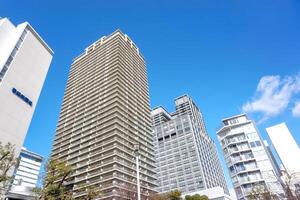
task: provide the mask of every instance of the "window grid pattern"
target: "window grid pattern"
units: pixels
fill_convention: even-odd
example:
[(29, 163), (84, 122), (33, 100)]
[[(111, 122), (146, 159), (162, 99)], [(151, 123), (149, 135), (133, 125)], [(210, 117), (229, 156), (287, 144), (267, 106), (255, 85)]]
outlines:
[(154, 152), (153, 139), (151, 129), (150, 107), (148, 89), (148, 83), (145, 62), (138, 50), (129, 37), (118, 31), (108, 37), (99, 40), (86, 49), (85, 53), (75, 59), (72, 64), (65, 92), (53, 146), (52, 157), (64, 160), (71, 164), (76, 171), (69, 181), (75, 198), (80, 199), (85, 193), (81, 185), (91, 185), (102, 188), (103, 199), (129, 199), (125, 196), (136, 196), (136, 169), (134, 151), (134, 144), (140, 143), (140, 167), (141, 189), (143, 199), (147, 198), (156, 185)]

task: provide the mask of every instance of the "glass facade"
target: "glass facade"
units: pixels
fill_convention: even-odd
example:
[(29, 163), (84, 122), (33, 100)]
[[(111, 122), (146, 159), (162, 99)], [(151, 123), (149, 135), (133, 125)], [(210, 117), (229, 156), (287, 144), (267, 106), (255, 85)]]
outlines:
[(158, 186), (157, 190), (160, 192), (166, 192), (171, 190), (178, 189), (185, 194), (219, 186), (228, 194), (228, 191), (222, 169), (218, 157), (215, 145), (207, 133), (202, 115), (199, 109), (189, 96), (184, 95), (175, 99), (176, 111), (170, 115), (166, 110), (161, 107), (155, 108), (152, 112), (152, 117), (153, 131), (155, 139), (155, 152), (157, 163)]

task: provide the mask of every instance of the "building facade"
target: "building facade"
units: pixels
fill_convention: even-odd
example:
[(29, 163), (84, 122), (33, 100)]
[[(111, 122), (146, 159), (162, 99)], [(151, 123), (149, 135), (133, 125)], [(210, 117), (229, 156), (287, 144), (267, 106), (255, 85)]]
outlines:
[(106, 37), (103, 37), (85, 49), (84, 53), (74, 59), (71, 68), (66, 88), (58, 123), (51, 156), (53, 158), (62, 160), (72, 165), (75, 172), (69, 181), (69, 185), (75, 198), (80, 199), (86, 193), (81, 186), (94, 186), (100, 188), (104, 199), (120, 199), (137, 198), (137, 180), (134, 145), (139, 144), (141, 189), (142, 199), (147, 199), (155, 186), (155, 164), (153, 139), (151, 129), (151, 123), (147, 73), (144, 59), (138, 48), (128, 36), (119, 30)]
[(0, 141), (3, 145), (9, 142), (15, 145), (17, 156), (21, 150), (28, 129), (46, 76), (50, 65), (53, 53), (51, 49), (47, 45), (29, 23), (26, 22), (15, 26), (6, 18), (2, 18), (0, 21), (0, 100)]
[(32, 190), (32, 189), (36, 187), (39, 178), (39, 174), (41, 166), (43, 159), (43, 157), (38, 154), (35, 153), (27, 150), (26, 148), (22, 148), (21, 151), (19, 158), (19, 164), (15, 171), (13, 178), (12, 186), (11, 186), (7, 196), (8, 199), (18, 199), (29, 200), (33, 199), (34, 195), (35, 195)]
[(166, 192), (171, 190), (178, 189), (184, 194), (189, 194), (198, 191), (203, 191), (210, 188), (219, 187), (227, 194), (229, 194), (215, 145), (211, 138), (208, 135), (202, 115), (199, 109), (193, 101), (187, 94), (179, 97), (175, 100), (176, 110), (174, 113), (169, 113), (162, 107), (153, 108), (152, 114), (153, 132), (155, 140), (155, 152), (157, 164), (158, 192)]
[[(299, 148), (296, 142), (285, 123), (283, 123), (267, 128), (266, 130), (279, 157), (286, 171), (290, 174), (296, 173), (300, 173), (300, 154)], [(299, 158), (299, 159), (295, 159), (295, 158)]]
[(283, 189), (280, 181), (278, 169), (274, 162), (257, 129), (253, 121), (249, 120), (245, 114), (241, 114), (223, 120), (223, 125), (221, 129), (217, 131), (217, 135), (222, 147), (222, 149), (229, 172), (238, 200), (246, 199), (249, 194), (255, 190), (265, 188), (267, 188), (272, 194), (283, 195)]
[(225, 193), (223, 188), (219, 186), (218, 186), (216, 187), (215, 187), (199, 191), (193, 192), (192, 192), (185, 194), (185, 196), (188, 195), (192, 196), (197, 194), (202, 195), (208, 196), (209, 200), (236, 200), (235, 195), (233, 196), (229, 195), (226, 193)]
[(300, 199), (300, 152), (299, 147), (297, 143), (288, 128), (285, 123), (281, 123), (268, 128), (266, 130), (277, 153), (280, 159), (282, 166), (282, 179), (284, 183), (290, 187), (293, 192), (294, 190), (294, 195), (297, 195)]

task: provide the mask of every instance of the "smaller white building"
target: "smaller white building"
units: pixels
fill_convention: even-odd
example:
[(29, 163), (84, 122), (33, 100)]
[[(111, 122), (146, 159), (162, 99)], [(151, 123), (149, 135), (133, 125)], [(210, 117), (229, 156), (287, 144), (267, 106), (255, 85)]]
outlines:
[(300, 153), (299, 148), (296, 142), (285, 123), (283, 123), (267, 128), (266, 130), (279, 157), (281, 161), (282, 165), (281, 171), (282, 177), (281, 177), (284, 183), (289, 185), (289, 186), (296, 194), (300, 196)]
[(254, 122), (248, 118), (246, 114), (242, 114), (227, 118), (222, 120), (223, 124), (221, 129), (216, 132), (221, 145), (223, 153), (238, 200), (246, 200), (249, 194), (254, 191), (255, 188), (260, 187), (267, 188), (270, 192), (279, 196), (282, 196), (284, 192), (281, 183), (279, 170), (271, 153), (267, 145), (263, 141), (258, 131)]
[(10, 189), (7, 196), (8, 199), (21, 199), (28, 200), (32, 199), (34, 194), (33, 195), (32, 189), (34, 189), (37, 185), (40, 170), (43, 159), (43, 157), (33, 152), (29, 151), (25, 148), (23, 147), (21, 151), (19, 159), (20, 159), (20, 161), (19, 165), (16, 169), (14, 174), (14, 178)]
[(286, 171), (291, 175), (295, 173), (300, 173), (300, 153), (299, 148), (296, 142), (285, 123), (283, 123), (267, 128), (266, 130), (279, 157)]
[(192, 195), (190, 196), (197, 194), (201, 195), (205, 195), (211, 200), (236, 200), (236, 198), (228, 195), (228, 194), (225, 193), (223, 188), (219, 186), (211, 188), (208, 189), (202, 190), (200, 190), (195, 192), (183, 194), (183, 198), (184, 197), (187, 195)]

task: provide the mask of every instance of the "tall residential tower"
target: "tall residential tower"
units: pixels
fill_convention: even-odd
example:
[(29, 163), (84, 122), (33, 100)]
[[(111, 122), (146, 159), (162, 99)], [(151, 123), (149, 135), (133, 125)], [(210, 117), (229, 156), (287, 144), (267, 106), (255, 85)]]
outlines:
[(148, 195), (152, 192), (155, 185), (155, 167), (153, 139), (151, 129), (151, 123), (147, 73), (144, 59), (138, 48), (128, 36), (118, 30), (107, 37), (103, 37), (86, 48), (84, 52), (73, 60), (66, 88), (58, 123), (51, 156), (71, 164), (75, 171), (69, 183), (74, 197), (79, 199), (86, 193), (80, 187), (91, 185), (98, 187), (102, 190), (103, 199), (123, 199), (136, 198), (137, 184), (134, 148), (134, 144), (139, 144), (141, 189), (142, 199), (146, 199)]
[(158, 190), (160, 192), (166, 192), (171, 190), (178, 189), (185, 194), (193, 193), (197, 191), (201, 191), (217, 187), (221, 188), (224, 195), (229, 194), (221, 165), (219, 160), (214, 142), (208, 135), (202, 115), (198, 107), (188, 95), (184, 95), (179, 97), (175, 100), (176, 110), (174, 113), (169, 113), (162, 107), (155, 108), (152, 112), (153, 131), (155, 139), (155, 153), (157, 162)]
[(16, 156), (20, 152), (36, 106), (45, 79), (50, 65), (53, 53), (52, 51), (29, 23), (25, 22), (15, 27), (7, 18), (2, 18), (0, 21), (0, 103), (0, 141), (3, 145), (9, 142), (16, 146)]
[(272, 194), (283, 195), (283, 189), (280, 181), (278, 168), (267, 147), (262, 140), (254, 122), (248, 119), (245, 114), (242, 114), (223, 119), (223, 127), (217, 132), (218, 138), (221, 144), (226, 163), (229, 170), (233, 185), (238, 199), (241, 200), (245, 200), (250, 193), (256, 190), (265, 188), (269, 190)]

